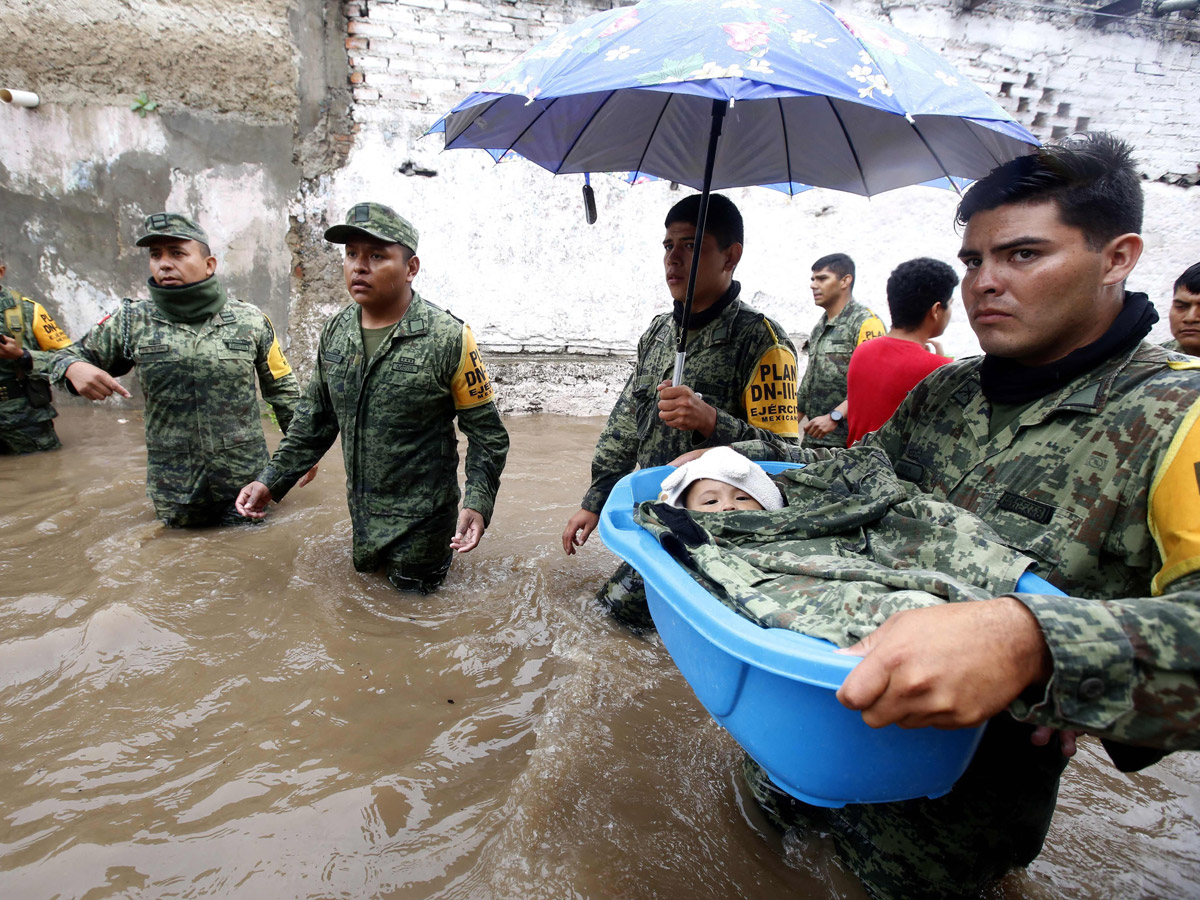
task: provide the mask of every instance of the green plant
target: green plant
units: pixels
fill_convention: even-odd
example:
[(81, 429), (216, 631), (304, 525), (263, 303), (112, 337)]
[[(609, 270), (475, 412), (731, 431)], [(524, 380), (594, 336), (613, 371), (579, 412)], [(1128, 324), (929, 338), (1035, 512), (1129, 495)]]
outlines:
[(137, 96), (131, 106), (131, 110), (137, 113), (140, 117), (145, 118), (146, 114), (153, 111), (158, 108), (158, 103), (150, 100), (146, 91), (144, 91)]

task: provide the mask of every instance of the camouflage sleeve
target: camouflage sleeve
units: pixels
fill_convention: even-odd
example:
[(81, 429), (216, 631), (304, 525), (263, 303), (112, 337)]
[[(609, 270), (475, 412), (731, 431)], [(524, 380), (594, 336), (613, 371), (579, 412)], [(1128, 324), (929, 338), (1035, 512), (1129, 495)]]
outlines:
[[(127, 373), (134, 367), (133, 359), (127, 358), (124, 336), (125, 317), (129, 314), (128, 304), (122, 303), (116, 312), (105, 316), (81, 340), (58, 351), (50, 368), (50, 379), (52, 383), (63, 384), (67, 368), (72, 364), (81, 360), (97, 366), (116, 378)], [(68, 381), (65, 385), (74, 393)]]
[(324, 377), (322, 357), (323, 337), (318, 348), (316, 365), (306, 390), (297, 405), (282, 441), (267, 466), (256, 479), (268, 487), (274, 500), (278, 502), (312, 466), (316, 464), (332, 445), (338, 436), (339, 428)]
[(616, 402), (596, 445), (591, 466), (592, 481), (581, 503), (582, 508), (594, 513), (599, 512), (616, 482), (636, 467), (638, 446), (636, 414), (633, 394), (638, 372), (636, 367), (627, 380)]
[(1157, 546), (1161, 566), (1149, 584), (1151, 597), (1102, 601), (1030, 595), (1017, 596), (1037, 617), (1055, 666), (1044, 696), (1032, 704), (1017, 701), (1013, 714), (1043, 724), (1063, 723), (1121, 743), (1167, 749), (1200, 749), (1200, 534), (1194, 524), (1200, 520), (1200, 492), (1197, 488), (1197, 472), (1200, 468), (1200, 404), (1198, 400), (1184, 417), (1163, 454), (1153, 463), (1147, 507), (1147, 527)]
[(274, 412), (281, 429), (286, 435), (301, 395), (297, 378), (280, 347), (274, 327), (268, 316), (263, 314), (263, 325), (259, 337), (255, 363), (262, 395)]
[(1041, 697), (1020, 697), (1009, 708), (1016, 718), (1038, 724), (1078, 730), (1126, 744), (1159, 747), (1167, 750), (1200, 749), (1200, 575), (1192, 574), (1172, 584), (1172, 592), (1161, 597), (1106, 601), (1026, 594), (1014, 594), (1037, 618), (1053, 659), (1053, 675)]
[[(741, 441), (759, 440), (785, 447), (796, 444), (799, 436), (797, 408), (795, 403), (797, 370), (795, 349), (785, 334), (763, 318), (761, 339), (749, 354), (752, 364), (745, 375), (741, 400), (741, 418), (718, 408), (716, 425), (712, 436), (696, 446), (722, 446)], [(776, 334), (784, 334), (781, 340)]]
[[(813, 368), (812, 364), (813, 360), (811, 352), (806, 360), (806, 368), (799, 382), (797, 389), (797, 418), (798, 422), (803, 419), (806, 414), (808, 401), (811, 393), (812, 372)], [(811, 338), (807, 346), (811, 347)]]
[(464, 324), (449, 361), (454, 367), (450, 382), (450, 391), (455, 405), (458, 426), (468, 441), (465, 465), (466, 481), (462, 505), (482, 514), (486, 526), (490, 523), (509, 446), (509, 437), (498, 413), (489, 376), (471, 329)]
[(457, 411), (458, 426), (468, 441), (465, 466), (466, 481), (462, 506), (481, 512), (486, 526), (490, 523), (500, 482), (509, 447), (509, 437), (493, 401), (485, 404)]

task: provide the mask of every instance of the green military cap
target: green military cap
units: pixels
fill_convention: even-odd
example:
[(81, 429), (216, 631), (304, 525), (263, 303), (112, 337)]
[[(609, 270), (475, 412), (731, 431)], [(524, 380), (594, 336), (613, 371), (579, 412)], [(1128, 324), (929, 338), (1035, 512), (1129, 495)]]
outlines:
[(334, 243), (344, 243), (365, 236), (386, 242), (403, 244), (415, 253), (417, 249), (418, 231), (412, 224), (389, 207), (376, 203), (359, 203), (352, 207), (347, 214), (345, 224), (332, 226), (325, 231), (324, 236), (327, 241)]
[(136, 246), (143, 247), (158, 238), (169, 237), (196, 241), (209, 245), (210, 241), (205, 231), (194, 221), (178, 213), (161, 212), (149, 215), (145, 218), (143, 226), (144, 232), (136, 241)]

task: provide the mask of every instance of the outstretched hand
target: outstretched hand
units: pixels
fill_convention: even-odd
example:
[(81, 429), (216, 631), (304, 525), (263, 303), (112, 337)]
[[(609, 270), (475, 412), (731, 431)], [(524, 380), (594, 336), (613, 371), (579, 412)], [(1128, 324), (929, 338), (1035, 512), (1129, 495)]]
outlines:
[(450, 542), (450, 547), (458, 553), (465, 553), (470, 551), (478, 545), (485, 531), (484, 519), (481, 513), (473, 509), (463, 507), (459, 513), (456, 531)]
[(862, 711), (864, 722), (873, 728), (885, 726), (959, 728), (977, 726), (1006, 708), (1026, 687), (1048, 681), (1053, 665), (1035, 616), (1022, 604), (1009, 596), (985, 601), (955, 603), (898, 612), (859, 643), (840, 652), (865, 657), (848, 675), (836, 695), (843, 706)]
[(256, 481), (243, 487), (235, 500), (235, 507), (238, 513), (246, 518), (260, 519), (265, 517), (268, 505), (273, 499), (269, 489), (263, 483)]
[(581, 508), (571, 518), (567, 524), (562, 535), (562, 545), (565, 553), (569, 556), (575, 554), (576, 548), (584, 545), (598, 524), (600, 518), (597, 514)]
[(105, 399), (115, 393), (128, 399), (132, 395), (118, 380), (99, 367), (83, 361), (70, 363), (64, 375), (79, 395), (93, 401)]

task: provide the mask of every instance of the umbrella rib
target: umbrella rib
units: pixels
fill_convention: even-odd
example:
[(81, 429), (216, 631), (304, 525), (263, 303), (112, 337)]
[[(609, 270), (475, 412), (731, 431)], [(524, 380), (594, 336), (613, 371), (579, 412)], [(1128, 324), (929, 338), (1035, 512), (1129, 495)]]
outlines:
[(854, 159), (864, 191), (864, 196), (871, 196), (867, 185), (864, 172), (855, 147), (841, 116), (833, 102), (832, 98), (826, 95), (825, 98), (839, 125), (846, 140), (847, 145)]
[(666, 92), (666, 99), (656, 118), (647, 140), (638, 160), (638, 166), (634, 173), (634, 177), (642, 175), (642, 166), (646, 156), (650, 148), (653, 143), (654, 137), (671, 101), (675, 95), (673, 92)]
[(945, 166), (936, 152), (917, 126), (914, 118), (906, 116), (911, 128), (921, 141), (940, 168), (953, 189), (961, 196), (962, 192)]
[(559, 98), (553, 98), (538, 113), (510, 144), (506, 151), (514, 151), (517, 144), (529, 131), (555, 104)]
[(781, 97), (776, 100), (778, 106), (784, 145), (784, 153), (789, 184), (788, 191), (789, 196), (795, 196), (792, 186), (795, 182), (792, 176), (792, 171), (790, 155), (790, 145), (787, 132), (786, 117)]
[(586, 131), (601, 111), (613, 97), (617, 91), (609, 91), (607, 96), (597, 107), (578, 131), (575, 137), (563, 155), (557, 169), (552, 171), (557, 175), (561, 170)]

